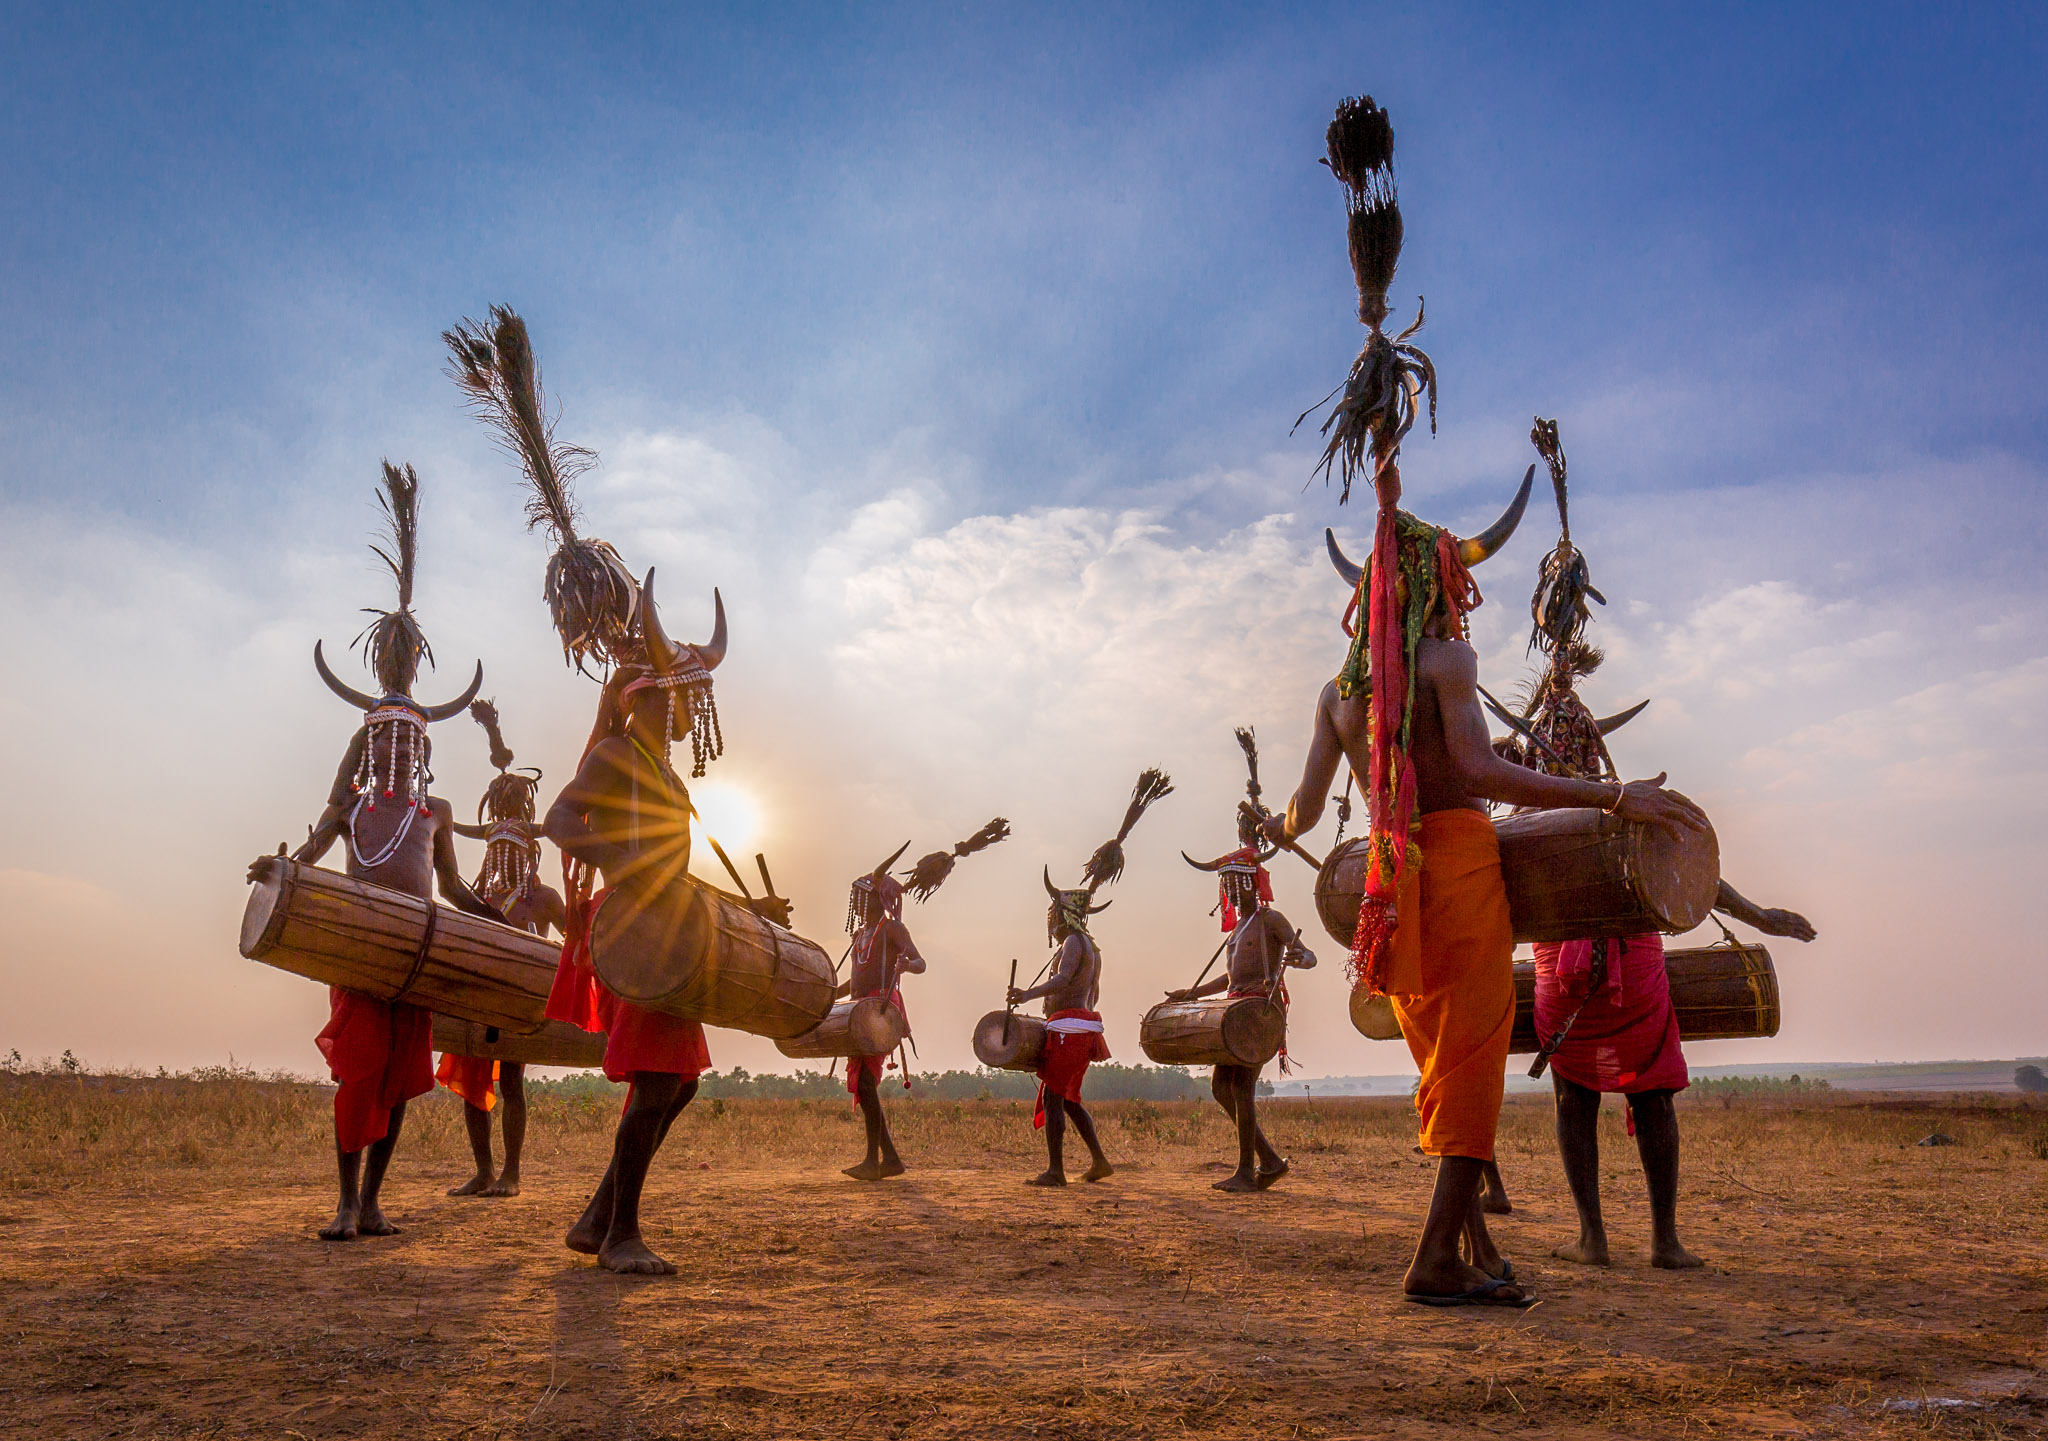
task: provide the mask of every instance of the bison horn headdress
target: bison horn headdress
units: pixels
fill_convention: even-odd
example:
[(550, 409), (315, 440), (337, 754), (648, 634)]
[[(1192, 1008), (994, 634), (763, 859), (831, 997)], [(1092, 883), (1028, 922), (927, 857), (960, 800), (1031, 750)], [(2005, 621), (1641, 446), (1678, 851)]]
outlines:
[(1237, 813), (1238, 848), (1207, 862), (1197, 861), (1182, 850), (1183, 859), (1197, 870), (1217, 874), (1222, 930), (1234, 933), (1242, 914), (1249, 915), (1273, 900), (1270, 876), (1265, 867), (1279, 848), (1263, 841), (1256, 818), (1264, 813), (1255, 732), (1251, 727), (1239, 727), (1234, 733), (1246, 760), (1248, 775), (1246, 790), (1250, 808), (1239, 806)]
[(1605, 597), (1591, 585), (1588, 562), (1570, 538), (1566, 462), (1556, 421), (1535, 417), (1530, 440), (1550, 469), (1560, 520), (1560, 540), (1543, 561), (1531, 605), (1530, 649), (1546, 656), (1544, 669), (1529, 683), (1519, 716), (1498, 705), (1489, 706), (1510, 728), (1511, 734), (1494, 743), (1496, 751), (1507, 759), (1545, 773), (1585, 779), (1620, 779), (1603, 739), (1642, 711), (1647, 701), (1605, 718), (1596, 718), (1575, 693), (1577, 684), (1603, 664), (1603, 652), (1583, 638), (1583, 627), (1590, 617), (1589, 600), (1605, 605)]
[(474, 697), (482, 684), (481, 662), (464, 694), (442, 705), (424, 705), (411, 697), (421, 661), (433, 665), (432, 651), (411, 608), (417, 560), (418, 476), (410, 464), (401, 469), (385, 460), (379, 502), (385, 518), (388, 546), (374, 543), (370, 547), (391, 572), (399, 595), (396, 609), (365, 608), (377, 618), (356, 639), (381, 690), (375, 698), (340, 682), (325, 661), (321, 641), (315, 640), (315, 668), (326, 685), (345, 702), (365, 712), (361, 760), (352, 781), (353, 790), (373, 810), (378, 799), (396, 799), (402, 786), (406, 803), (424, 811), (431, 777), (426, 725), (458, 715)]
[(1426, 393), (1435, 429), (1436, 373), (1428, 356), (1407, 340), (1423, 325), (1423, 305), (1409, 328), (1389, 340), (1383, 329), (1403, 232), (1393, 166), (1393, 132), (1388, 114), (1369, 98), (1342, 101), (1326, 133), (1326, 164), (1345, 189), (1349, 251), (1359, 296), (1358, 317), (1369, 333), (1322, 431), (1329, 438), (1317, 473), (1338, 469), (1344, 504), (1357, 477), (1369, 466), (1378, 509), (1371, 563), (1354, 567), (1330, 534), (1326, 538), (1332, 561), (1352, 590), (1351, 607), (1361, 613), (1350, 652), (1336, 682), (1345, 698), (1372, 693), (1370, 774), (1360, 777), (1372, 814), (1362, 903), (1350, 960), (1354, 983), (1374, 992), (1383, 988), (1401, 876), (1412, 859), (1409, 834), (1416, 798), (1416, 777), (1410, 757), (1416, 649), (1426, 630), (1463, 639), (1466, 614), (1482, 601), (1469, 570), (1502, 548), (1520, 520), (1533, 479), (1532, 467), (1508, 512), (1480, 535), (1463, 540), (1402, 510), (1399, 451)]
[(454, 829), (463, 836), (486, 841), (485, 859), (473, 887), (488, 899), (528, 891), (537, 869), (542, 829), (536, 818), (538, 785), (544, 774), (536, 767), (512, 768), (515, 756), (503, 736), (495, 701), (479, 699), (469, 706), (471, 716), (485, 731), (489, 745), (489, 759), (498, 772), (478, 802), (478, 825), (456, 822)]
[(693, 775), (702, 776), (706, 762), (722, 753), (722, 737), (712, 696), (711, 673), (725, 656), (726, 628), (721, 598), (714, 590), (715, 624), (711, 642), (701, 646), (675, 643), (664, 633), (651, 593), (652, 569), (640, 585), (611, 544), (577, 532), (578, 512), (569, 485), (597, 459), (591, 450), (557, 441), (541, 386), (540, 371), (523, 318), (505, 306), (492, 306), (487, 323), (467, 319), (442, 335), (451, 355), (449, 373), (466, 395), (475, 414), (497, 432), (501, 445), (518, 460), (533, 492), (527, 504), (528, 527), (547, 526), (557, 545), (547, 567), (543, 593), (567, 662), (586, 674), (589, 660), (609, 669), (593, 741), (623, 732), (631, 696), (656, 685), (669, 692), (669, 726), (658, 742), (664, 755), (673, 732), (677, 692), (682, 692), (692, 725)]
[(1174, 790), (1169, 775), (1156, 768), (1148, 768), (1138, 776), (1121, 826), (1114, 837), (1097, 848), (1084, 867), (1082, 887), (1066, 890), (1057, 887), (1050, 877), (1049, 866), (1044, 868), (1044, 884), (1051, 901), (1048, 917), (1049, 944), (1062, 928), (1086, 934), (1088, 916), (1106, 909), (1112, 902), (1093, 905), (1094, 894), (1103, 886), (1114, 883), (1123, 873), (1125, 862), (1123, 844), (1148, 807)]

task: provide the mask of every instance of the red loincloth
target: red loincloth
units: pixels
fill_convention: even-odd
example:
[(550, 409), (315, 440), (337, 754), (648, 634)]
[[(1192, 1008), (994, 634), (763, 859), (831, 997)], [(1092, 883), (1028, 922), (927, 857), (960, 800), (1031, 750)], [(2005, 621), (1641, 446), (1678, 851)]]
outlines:
[(435, 1078), (469, 1105), (488, 1112), (496, 1105), (496, 1082), (499, 1072), (499, 1063), (495, 1060), (443, 1053), (435, 1072)]
[(1061, 1021), (1093, 1022), (1098, 1029), (1102, 1018), (1094, 1011), (1075, 1008), (1057, 1011), (1047, 1018), (1048, 1027), (1043, 1054), (1036, 1073), (1041, 1082), (1034, 1115), (1034, 1126), (1041, 1129), (1045, 1124), (1045, 1104), (1047, 1091), (1070, 1101), (1079, 1102), (1086, 1069), (1095, 1061), (1109, 1059), (1111, 1054), (1100, 1029), (1069, 1031), (1054, 1030), (1052, 1026)]
[[(1684, 1089), (1689, 1083), (1677, 1018), (1671, 1002), (1662, 936), (1655, 933), (1608, 941), (1608, 973), (1605, 985), (1585, 1003), (1563, 1044), (1550, 1060), (1553, 1069), (1571, 1083), (1602, 1093)], [(1590, 979), (1592, 941), (1535, 945), (1535, 1016), (1539, 1037), (1549, 1037), (1577, 1007)]]
[(357, 992), (330, 987), (330, 1020), (315, 1039), (337, 1085), (334, 1107), (337, 1149), (345, 1154), (357, 1152), (388, 1135), (391, 1108), (434, 1089), (430, 1010), (415, 1005), (383, 1002)]
[(653, 1011), (618, 998), (600, 983), (592, 965), (589, 936), (597, 911), (612, 891), (605, 887), (570, 916), (558, 969), (544, 1013), (550, 1018), (566, 1021), (586, 1031), (608, 1035), (603, 1072), (613, 1082), (629, 1081), (635, 1071), (672, 1073), (693, 1079), (712, 1066), (702, 1024)]
[[(857, 1096), (859, 1079), (863, 1073), (873, 1074), (878, 1086), (887, 1068), (894, 1064), (891, 1054), (849, 1057), (846, 1075), (846, 1083), (849, 1094)], [(889, 993), (888, 1000), (908, 1019), (899, 988)], [(903, 1080), (905, 1089), (911, 1088), (907, 1068)]]

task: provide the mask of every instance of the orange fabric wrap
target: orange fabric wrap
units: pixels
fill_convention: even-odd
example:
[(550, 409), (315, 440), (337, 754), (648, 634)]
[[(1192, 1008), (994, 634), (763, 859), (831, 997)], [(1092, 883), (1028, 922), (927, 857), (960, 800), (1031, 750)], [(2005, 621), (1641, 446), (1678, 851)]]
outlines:
[(1421, 1076), (1416, 1098), (1425, 1153), (1492, 1160), (1515, 1008), (1512, 968), (1513, 936), (1494, 826), (1483, 812), (1458, 809), (1425, 814), (1414, 829), (1423, 864), (1406, 868), (1401, 885), (1387, 992)]
[(487, 1112), (494, 1108), (496, 1101), (496, 1083), (499, 1073), (499, 1064), (496, 1060), (442, 1053), (435, 1074), (437, 1080), (469, 1105)]

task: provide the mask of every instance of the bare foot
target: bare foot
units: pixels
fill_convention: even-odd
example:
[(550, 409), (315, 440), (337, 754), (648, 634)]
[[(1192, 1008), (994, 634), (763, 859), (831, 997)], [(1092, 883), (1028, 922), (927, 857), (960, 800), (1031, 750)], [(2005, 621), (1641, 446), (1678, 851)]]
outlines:
[(1691, 1253), (1674, 1240), (1668, 1245), (1653, 1245), (1651, 1264), (1654, 1268), (1680, 1270), (1701, 1268), (1705, 1265), (1703, 1259)]
[(1258, 1170), (1255, 1182), (1257, 1189), (1262, 1191), (1268, 1189), (1289, 1173), (1291, 1168), (1288, 1158), (1280, 1158), (1274, 1167)]
[(1611, 1265), (1608, 1248), (1604, 1239), (1593, 1240), (1583, 1237), (1579, 1241), (1554, 1249), (1552, 1254), (1556, 1257), (1579, 1264), (1605, 1267)]
[(362, 1209), (357, 1224), (357, 1231), (362, 1236), (388, 1236), (398, 1234), (401, 1229), (386, 1220), (376, 1203), (368, 1203)]
[(674, 1275), (675, 1268), (648, 1248), (638, 1234), (614, 1241), (608, 1239), (599, 1254), (600, 1264), (607, 1270), (617, 1274), (658, 1275)]
[(1481, 1207), (1483, 1214), (1496, 1215), (1509, 1215), (1514, 1213), (1512, 1205), (1507, 1195), (1488, 1192), (1482, 1196)]
[(1099, 1182), (1106, 1179), (1114, 1174), (1114, 1168), (1106, 1159), (1098, 1157), (1093, 1162), (1083, 1176), (1083, 1180), (1090, 1183)]
[(1255, 1193), (1259, 1187), (1253, 1175), (1244, 1171), (1238, 1171), (1227, 1177), (1212, 1184), (1212, 1189), (1230, 1193), (1241, 1194)]
[(334, 1221), (320, 1230), (318, 1234), (321, 1239), (332, 1241), (346, 1241), (356, 1239), (358, 1235), (358, 1217), (355, 1208), (345, 1206), (338, 1208)]
[(1049, 1170), (1025, 1182), (1027, 1186), (1057, 1188), (1064, 1188), (1067, 1184), (1066, 1176), (1061, 1172)]
[(886, 1178), (901, 1175), (906, 1172), (907, 1168), (900, 1158), (890, 1157), (883, 1160), (879, 1169), (879, 1177)]
[(855, 1165), (843, 1169), (842, 1174), (859, 1181), (878, 1181), (885, 1173), (879, 1163), (872, 1161), (864, 1161)]
[(447, 1193), (450, 1197), (461, 1197), (492, 1194), (489, 1189), (492, 1183), (489, 1177), (479, 1174), (459, 1186), (450, 1188)]
[(520, 1184), (517, 1176), (501, 1175), (498, 1179), (476, 1194), (483, 1196), (503, 1198), (520, 1195)]
[(565, 1236), (565, 1246), (574, 1252), (586, 1255), (600, 1255), (604, 1241), (604, 1230), (586, 1216), (578, 1221)]

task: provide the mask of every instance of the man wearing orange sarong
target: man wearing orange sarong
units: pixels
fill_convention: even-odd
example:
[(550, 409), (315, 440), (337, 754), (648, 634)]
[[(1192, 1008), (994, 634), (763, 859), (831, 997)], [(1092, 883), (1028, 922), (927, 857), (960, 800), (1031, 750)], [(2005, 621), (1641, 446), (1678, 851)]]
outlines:
[[(1492, 1159), (1513, 1010), (1512, 941), (1497, 842), (1483, 803), (1492, 798), (1531, 807), (1599, 806), (1631, 819), (1673, 828), (1705, 826), (1703, 814), (1655, 780), (1616, 785), (1541, 775), (1506, 762), (1492, 751), (1478, 697), (1476, 654), (1464, 637), (1463, 614), (1480, 599), (1467, 570), (1504, 544), (1527, 502), (1527, 477), (1513, 507), (1483, 535), (1465, 541), (1398, 511), (1390, 533), (1398, 542), (1385, 573), (1400, 577), (1387, 595), (1372, 597), (1372, 626), (1390, 631), (1399, 672), (1385, 715), (1408, 715), (1396, 766), (1385, 765), (1389, 736), (1374, 734), (1376, 665), (1396, 669), (1383, 655), (1369, 664), (1364, 626), (1340, 675), (1319, 698), (1305, 775), (1285, 814), (1267, 821), (1267, 836), (1288, 843), (1315, 826), (1339, 764), (1348, 761), (1356, 775), (1388, 778), (1389, 788), (1365, 787), (1375, 809), (1371, 843), (1390, 859), (1386, 888), (1376, 896), (1370, 881), (1352, 956), (1355, 983), (1389, 995), (1421, 1075), (1417, 1096), (1424, 1150), (1440, 1158), (1435, 1192), (1403, 1290), (1407, 1299), (1430, 1305), (1527, 1305), (1529, 1299), (1490, 1239), (1478, 1201), (1486, 1166)], [(1332, 560), (1362, 598), (1370, 586), (1369, 573), (1346, 560), (1331, 537)], [(1402, 632), (1415, 636), (1404, 653)]]

